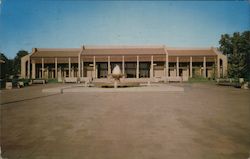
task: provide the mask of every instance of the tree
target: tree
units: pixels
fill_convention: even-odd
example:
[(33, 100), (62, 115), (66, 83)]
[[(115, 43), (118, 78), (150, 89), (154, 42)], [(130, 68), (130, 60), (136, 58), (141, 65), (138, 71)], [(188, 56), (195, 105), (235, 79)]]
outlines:
[(245, 57), (246, 55), (245, 59), (246, 57), (246, 66), (247, 74), (246, 72), (249, 82), (250, 80), (250, 31), (247, 31), (242, 33), (243, 38), (243, 42), (242, 42), (244, 46), (244, 52), (246, 53)]
[(11, 75), (13, 75), (13, 61), (12, 59), (8, 59), (4, 54), (5, 53), (0, 53), (0, 58), (3, 62), (4, 60), (4, 63), (1, 63), (1, 68), (0, 66), (1, 70), (1, 79), (5, 79), (9, 77)]
[(20, 74), (21, 70), (21, 58), (24, 56), (28, 55), (28, 52), (24, 50), (20, 50), (20, 52), (19, 50), (13, 61), (13, 71), (14, 75)]
[(0, 51), (0, 60), (7, 61), (9, 59), (3, 54), (5, 53), (1, 53)]
[(244, 53), (239, 53), (238, 54), (237, 49), (234, 49), (233, 53), (229, 56), (229, 72), (228, 72), (230, 77), (236, 78), (247, 77), (246, 75), (247, 71), (246, 58)]
[(223, 54), (227, 55), (227, 56), (231, 54), (232, 50), (232, 47), (231, 38), (229, 34), (224, 34), (220, 36), (222, 37), (221, 38), (219, 42), (220, 44), (220, 49), (223, 53)]
[(0, 53), (0, 61), (1, 59), (0, 66), (1, 67), (0, 74), (0, 79), (4, 79), (7, 73), (7, 70), (8, 66), (7, 68), (8, 58), (2, 53)]
[(229, 77), (238, 78), (250, 78), (250, 58), (249, 60), (250, 54), (250, 31), (246, 31), (242, 33), (236, 32), (231, 35), (227, 34), (221, 35), (221, 38), (219, 42), (220, 44), (220, 49), (223, 53), (223, 54), (227, 55), (229, 64), (228, 73)]

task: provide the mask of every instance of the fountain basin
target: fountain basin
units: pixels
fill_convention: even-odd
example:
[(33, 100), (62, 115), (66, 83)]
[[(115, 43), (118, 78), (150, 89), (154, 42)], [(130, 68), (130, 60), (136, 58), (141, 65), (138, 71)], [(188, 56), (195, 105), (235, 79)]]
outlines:
[[(133, 87), (139, 87), (140, 85), (140, 83), (138, 82), (117, 82), (117, 86), (118, 88)], [(93, 84), (95, 87), (106, 88), (114, 88), (114, 82), (93, 82)]]

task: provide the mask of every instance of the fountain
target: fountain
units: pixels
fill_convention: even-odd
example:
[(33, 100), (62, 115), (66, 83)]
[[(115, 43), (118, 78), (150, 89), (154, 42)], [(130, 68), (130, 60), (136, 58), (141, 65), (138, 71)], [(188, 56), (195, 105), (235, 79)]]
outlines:
[(117, 88), (117, 83), (120, 82), (120, 78), (123, 77), (123, 73), (122, 75), (121, 70), (119, 66), (120, 65), (116, 65), (113, 70), (112, 72), (112, 76), (114, 79), (114, 88)]
[(120, 68), (119, 65), (116, 65), (113, 69), (111, 74), (109, 74), (109, 77), (111, 78), (107, 78), (105, 82), (105, 80), (99, 81), (95, 81), (93, 82), (93, 86), (97, 87), (108, 88), (116, 88), (121, 87), (119, 88), (126, 87), (139, 87), (140, 85), (140, 83), (138, 82), (130, 81), (124, 80), (126, 79), (122, 79), (120, 78), (124, 77)]

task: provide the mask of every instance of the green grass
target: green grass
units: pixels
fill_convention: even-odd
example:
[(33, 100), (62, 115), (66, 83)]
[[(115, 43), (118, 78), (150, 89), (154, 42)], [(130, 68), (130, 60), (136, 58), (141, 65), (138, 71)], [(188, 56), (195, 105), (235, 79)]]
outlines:
[(48, 79), (48, 83), (58, 83), (58, 80), (56, 79)]
[(23, 82), (24, 84), (24, 86), (28, 86), (30, 81), (32, 81), (30, 79), (26, 79), (23, 78), (18, 80), (19, 82)]
[(188, 83), (215, 83), (215, 80), (207, 78), (201, 77), (192, 77), (194, 78), (189, 78)]
[(18, 81), (27, 83), (30, 82), (30, 79), (19, 79)]

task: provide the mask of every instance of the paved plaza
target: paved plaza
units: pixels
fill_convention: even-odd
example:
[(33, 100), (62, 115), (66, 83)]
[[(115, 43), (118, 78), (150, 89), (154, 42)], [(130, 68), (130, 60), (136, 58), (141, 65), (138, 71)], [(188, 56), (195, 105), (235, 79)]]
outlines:
[(171, 84), (156, 89), (147, 87), (145, 91), (132, 90), (128, 91), (112, 91), (113, 88), (103, 88), (110, 91), (85, 91), (89, 88), (80, 87), (81, 91), (71, 91), (69, 89), (63, 93), (59, 91), (50, 91), (65, 87), (71, 87), (71, 85), (56, 84), (36, 85), (20, 89), (6, 90), (1, 90), (1, 145), (2, 157), (8, 159), (169, 159), (248, 159), (250, 151), (250, 91), (228, 87), (220, 87), (213, 84), (193, 84), (184, 83), (180, 84)]

